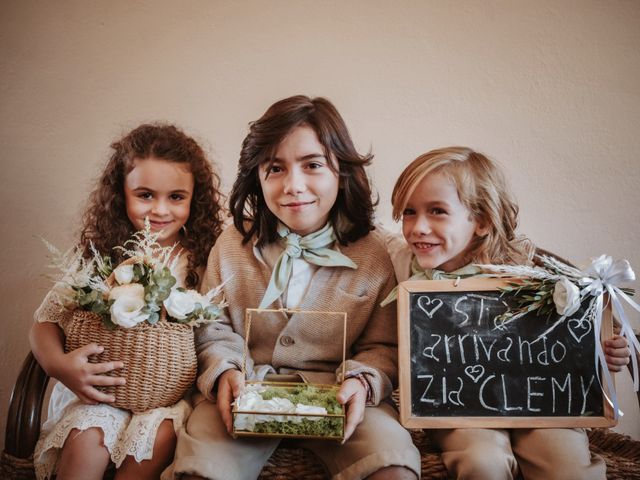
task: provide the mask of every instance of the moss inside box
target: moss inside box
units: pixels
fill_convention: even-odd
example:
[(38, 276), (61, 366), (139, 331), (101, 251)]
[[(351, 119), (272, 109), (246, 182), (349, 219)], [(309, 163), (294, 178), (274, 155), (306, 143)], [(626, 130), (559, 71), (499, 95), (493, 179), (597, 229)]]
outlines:
[[(245, 409), (262, 413), (257, 414), (243, 413), (241, 409), (237, 411), (234, 423), (237, 432), (249, 431), (255, 434), (326, 437), (341, 438), (343, 434), (343, 409), (336, 399), (337, 388), (300, 384), (295, 386), (260, 386), (254, 385), (249, 387), (250, 395), (258, 394), (265, 403), (271, 401), (285, 406), (283, 411), (271, 405), (263, 411), (259, 403), (254, 407), (248, 407)], [(286, 410), (288, 405), (292, 407), (323, 407), (328, 415), (342, 415), (338, 417), (325, 416), (324, 412), (312, 416), (296, 415), (290, 410)]]

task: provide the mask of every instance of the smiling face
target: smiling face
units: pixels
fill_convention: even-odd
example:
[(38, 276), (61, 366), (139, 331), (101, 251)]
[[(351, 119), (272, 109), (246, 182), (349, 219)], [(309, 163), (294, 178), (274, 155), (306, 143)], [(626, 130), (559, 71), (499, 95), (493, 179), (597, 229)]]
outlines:
[(418, 262), (422, 268), (437, 269), (449, 272), (465, 266), (470, 260), (470, 246), (475, 236), (483, 234), (483, 230), (473, 218), (470, 212), (460, 201), (455, 184), (442, 172), (429, 173), (417, 186), (409, 198), (402, 217), (403, 227), (403, 234)]
[(313, 129), (307, 126), (297, 126), (278, 145), (272, 162), (264, 162), (259, 168), (260, 183), (266, 204), (270, 211), (293, 232), (302, 236), (315, 232), (325, 225), (338, 194), (339, 186), (339, 175), (329, 167), (331, 159), (326, 158), (323, 147)]
[(149, 219), (152, 231), (162, 231), (157, 242), (162, 246), (170, 246), (177, 242), (179, 238), (180, 230), (188, 220), (190, 212), (190, 206), (194, 188), (194, 179), (188, 165), (154, 158), (134, 159), (133, 169), (126, 175), (124, 189), (127, 215), (136, 230), (144, 229), (145, 217)]

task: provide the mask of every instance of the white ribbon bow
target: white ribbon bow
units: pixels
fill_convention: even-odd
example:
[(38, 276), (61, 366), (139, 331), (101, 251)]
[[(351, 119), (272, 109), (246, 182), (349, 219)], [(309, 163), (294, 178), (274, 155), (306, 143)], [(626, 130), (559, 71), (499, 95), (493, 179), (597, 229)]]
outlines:
[(611, 399), (606, 399), (612, 404), (616, 417), (619, 412), (618, 403), (611, 376), (606, 363), (606, 359), (599, 338), (604, 306), (604, 292), (609, 293), (615, 315), (620, 323), (621, 330), (620, 335), (627, 340), (631, 353), (632, 371), (634, 390), (639, 391), (639, 378), (637, 354), (640, 350), (640, 343), (637, 339), (625, 312), (621, 300), (626, 301), (631, 307), (640, 313), (640, 306), (632, 300), (620, 287), (621, 283), (636, 281), (635, 273), (627, 260), (621, 260), (613, 261), (612, 256), (602, 255), (596, 258), (588, 268), (581, 272), (582, 277), (578, 282), (581, 287), (581, 298), (590, 295), (594, 297), (594, 308), (589, 310), (593, 312), (592, 317), (594, 324), (593, 332), (596, 337), (596, 366), (601, 365), (608, 388), (612, 395)]

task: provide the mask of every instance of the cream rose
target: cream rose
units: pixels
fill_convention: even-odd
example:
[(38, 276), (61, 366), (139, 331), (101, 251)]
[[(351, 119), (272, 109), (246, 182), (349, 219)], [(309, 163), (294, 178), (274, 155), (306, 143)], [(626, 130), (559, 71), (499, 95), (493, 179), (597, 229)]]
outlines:
[(194, 290), (181, 291), (174, 288), (171, 292), (168, 298), (164, 300), (163, 304), (167, 311), (168, 315), (178, 320), (184, 320), (195, 310), (197, 302), (203, 307), (209, 304), (207, 299)]
[(124, 328), (131, 328), (148, 319), (150, 315), (149, 313), (143, 313), (142, 310), (145, 306), (145, 300), (134, 294), (120, 294), (110, 308), (111, 320), (114, 323)]
[(142, 284), (135, 283), (131, 284), (117, 286), (112, 288), (109, 292), (109, 300), (117, 300), (119, 297), (124, 296), (135, 297), (133, 298), (139, 299), (144, 302), (144, 294), (145, 296), (144, 287)]
[(134, 264), (128, 264), (126, 265), (121, 265), (115, 268), (113, 272), (116, 280), (119, 285), (124, 285), (129, 284), (132, 282), (134, 275)]
[(576, 312), (580, 307), (580, 289), (567, 278), (563, 276), (555, 284), (553, 295), (553, 300), (556, 307), (556, 310), (559, 315), (569, 316)]

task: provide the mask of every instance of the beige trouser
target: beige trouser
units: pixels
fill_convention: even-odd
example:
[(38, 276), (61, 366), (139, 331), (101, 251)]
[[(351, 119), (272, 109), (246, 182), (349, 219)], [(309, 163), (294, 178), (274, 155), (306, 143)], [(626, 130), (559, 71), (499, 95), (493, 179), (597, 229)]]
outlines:
[[(262, 468), (279, 443), (279, 439), (253, 438), (234, 439), (227, 434), (216, 406), (200, 395), (185, 428), (179, 431), (174, 463), (163, 473), (162, 480), (179, 478), (181, 474), (197, 475), (208, 479), (239, 480), (248, 480), (257, 478)], [(299, 440), (297, 446), (310, 450), (319, 457), (335, 480), (354, 480), (363, 478), (386, 466), (404, 466), (414, 471), (418, 476), (421, 468), (420, 455), (407, 431), (398, 423), (396, 410), (386, 403), (376, 407), (366, 407), (365, 418), (345, 445), (329, 440)]]
[(601, 458), (590, 453), (587, 435), (583, 429), (557, 428), (539, 429), (458, 429), (436, 430), (433, 434), (436, 442), (442, 450), (442, 458), (450, 475), (458, 479), (478, 479), (489, 480), (512, 479), (520, 472), (525, 480), (562, 480), (605, 479), (606, 466)]

